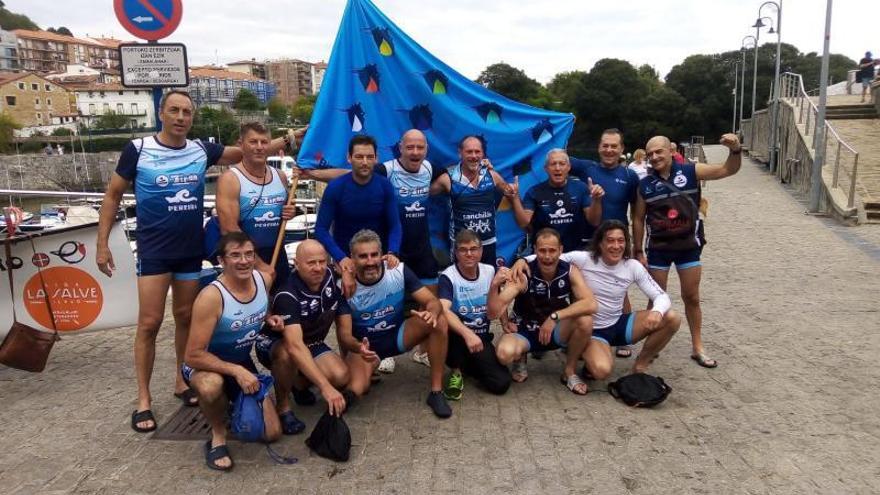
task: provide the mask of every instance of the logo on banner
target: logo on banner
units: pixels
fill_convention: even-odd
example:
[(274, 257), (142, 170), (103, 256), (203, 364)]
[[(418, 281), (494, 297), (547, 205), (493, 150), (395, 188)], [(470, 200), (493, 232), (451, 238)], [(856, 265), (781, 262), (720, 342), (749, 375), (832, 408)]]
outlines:
[[(77, 264), (83, 261), (86, 255), (86, 248), (85, 244), (75, 241), (66, 241), (59, 246), (58, 250), (54, 251), (50, 251), (50, 253), (58, 257), (67, 264)], [(37, 254), (33, 256), (36, 258)], [(36, 265), (35, 260), (34, 263)]]
[(50, 257), (45, 253), (35, 253), (32, 257), (32, 264), (36, 267), (43, 268), (49, 265), (50, 261)]
[(95, 321), (103, 308), (103, 296), (100, 284), (88, 273), (76, 267), (53, 267), (42, 270), (42, 282), (40, 273), (34, 274), (25, 284), (23, 290), (23, 303), (28, 313), (37, 323), (46, 328), (52, 328), (53, 324), (46, 303), (48, 297), (58, 331), (70, 331), (83, 329)]

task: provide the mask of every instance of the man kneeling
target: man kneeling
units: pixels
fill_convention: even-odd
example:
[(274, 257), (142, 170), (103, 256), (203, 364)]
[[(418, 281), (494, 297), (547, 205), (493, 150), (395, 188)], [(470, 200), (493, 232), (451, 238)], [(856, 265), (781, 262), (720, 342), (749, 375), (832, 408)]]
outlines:
[[(347, 360), (351, 374), (350, 389), (360, 397), (369, 390), (372, 373), (382, 359), (402, 354), (416, 345), (426, 341), (431, 365), (431, 391), (428, 396), (427, 403), (437, 417), (446, 418), (451, 417), (452, 411), (442, 393), (442, 383), (447, 347), (447, 325), (440, 302), (404, 263), (399, 263), (394, 269), (388, 269), (382, 259), (382, 246), (378, 235), (373, 231), (365, 229), (355, 233), (350, 242), (350, 249), (356, 275), (356, 286), (354, 294), (348, 301), (353, 317), (353, 335), (339, 332), (340, 343), (349, 353)], [(404, 294), (410, 295), (422, 309), (412, 311), (409, 318), (404, 318)]]
[[(283, 433), (289, 436), (305, 430), (305, 424), (296, 417), (290, 407), (290, 392), (297, 372), (317, 387), (327, 403), (331, 414), (343, 412), (346, 404), (338, 390), (347, 386), (349, 379), (348, 368), (342, 358), (324, 342), (334, 321), (338, 332), (340, 328), (351, 328), (351, 312), (328, 265), (328, 256), (322, 245), (314, 240), (304, 240), (296, 247), (296, 268), (276, 295), (273, 301), (272, 310), (275, 327), (267, 324), (262, 331), (256, 344), (257, 356), (261, 363), (272, 371), (275, 383), (277, 406)], [(307, 388), (298, 393), (311, 395)]]
[[(212, 438), (205, 446), (205, 460), (210, 469), (228, 471), (234, 466), (226, 444), (226, 412), (230, 403), (242, 393), (251, 394), (260, 390), (256, 368), (250, 356), (257, 334), (267, 314), (268, 304), (268, 288), (272, 283), (274, 271), (260, 272), (254, 270), (256, 256), (254, 244), (243, 232), (233, 232), (223, 236), (217, 246), (218, 258), (224, 273), (200, 292), (193, 305), (191, 326), (182, 369), (183, 377), (198, 395), (200, 408), (212, 428)], [(267, 395), (263, 402), (263, 412), (265, 424), (264, 441), (275, 441), (280, 437), (281, 429), (272, 398)]]
[(488, 313), (490, 318), (498, 317), (507, 310), (509, 304), (513, 302), (513, 325), (505, 325), (505, 332), (498, 344), (497, 355), (500, 362), (506, 365), (513, 363), (513, 380), (520, 383), (528, 377), (524, 356), (529, 352), (567, 348), (566, 361), (561, 381), (574, 393), (581, 395), (588, 393), (587, 386), (576, 373), (576, 365), (588, 342), (592, 327), (592, 319), (589, 315), (596, 311), (597, 305), (589, 288), (578, 271), (571, 269), (568, 263), (560, 260), (562, 245), (559, 234), (551, 228), (540, 229), (535, 238), (535, 251), (538, 257), (530, 264), (531, 275), (520, 274), (511, 278), (500, 292), (490, 292), (488, 302)]

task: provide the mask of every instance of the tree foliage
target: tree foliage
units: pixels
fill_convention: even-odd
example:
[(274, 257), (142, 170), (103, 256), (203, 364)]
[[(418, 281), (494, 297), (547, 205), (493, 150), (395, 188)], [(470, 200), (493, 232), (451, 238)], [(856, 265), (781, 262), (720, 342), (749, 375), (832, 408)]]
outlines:
[(234, 109), (244, 111), (256, 111), (263, 110), (264, 107), (258, 97), (251, 91), (247, 89), (240, 89), (236, 95), (232, 105)]
[(290, 113), (292, 118), (300, 124), (306, 124), (310, 121), (318, 95), (304, 95), (297, 99), (295, 103), (291, 107)]
[(228, 144), (234, 143), (238, 139), (239, 125), (231, 112), (225, 109), (218, 110), (203, 105), (198, 111), (192, 128), (189, 134), (189, 138), (199, 138), (207, 141), (209, 137), (213, 137), (221, 143)]
[(279, 99), (276, 97), (268, 101), (267, 108), (269, 117), (272, 122), (283, 123), (287, 122), (290, 114), (288, 107)]
[(111, 109), (100, 116), (95, 122), (94, 127), (98, 129), (124, 129), (129, 127), (129, 118), (123, 114), (118, 114)]
[(46, 30), (49, 32), (55, 33), (56, 34), (69, 36), (73, 36), (73, 34), (67, 27), (61, 26), (57, 28), (51, 27), (50, 27)]
[(477, 83), (510, 99), (526, 103), (530, 100), (541, 97), (542, 86), (535, 80), (527, 76), (525, 72), (508, 64), (502, 62), (488, 66), (479, 76), (476, 80)]
[(0, 27), (5, 30), (23, 29), (30, 30), (39, 30), (38, 24), (36, 24), (24, 14), (18, 14), (11, 12), (5, 8), (5, 5), (0, 5)]
[(4, 111), (0, 115), (0, 152), (5, 153), (11, 151), (14, 133), (13, 131), (22, 127), (8, 112)]

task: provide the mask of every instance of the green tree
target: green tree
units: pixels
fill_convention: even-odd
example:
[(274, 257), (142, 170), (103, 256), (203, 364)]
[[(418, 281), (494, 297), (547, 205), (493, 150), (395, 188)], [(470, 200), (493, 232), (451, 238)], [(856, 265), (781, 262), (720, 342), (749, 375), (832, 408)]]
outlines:
[(98, 129), (124, 129), (129, 127), (129, 118), (123, 114), (118, 114), (111, 110), (99, 116), (95, 123), (94, 127)]
[(258, 97), (251, 91), (247, 89), (240, 89), (236, 95), (232, 105), (234, 109), (242, 111), (256, 111), (263, 110), (264, 108)]
[(8, 112), (4, 111), (0, 115), (0, 152), (5, 153), (11, 151), (13, 141), (14, 133), (13, 131), (22, 127)]
[(68, 136), (73, 134), (73, 131), (71, 129), (64, 127), (59, 127), (54, 130), (51, 134), (53, 136)]
[(269, 115), (271, 121), (281, 123), (287, 122), (290, 113), (288, 108), (278, 97), (270, 99), (267, 105), (267, 108)]
[(47, 31), (50, 32), (61, 35), (72, 36), (73, 36), (72, 32), (67, 28), (63, 26), (62, 26), (58, 28), (51, 27), (47, 28)]
[(297, 99), (291, 108), (291, 116), (293, 119), (301, 124), (306, 124), (310, 121), (318, 95), (304, 95)]
[(192, 128), (189, 134), (189, 138), (197, 138), (206, 140), (210, 137), (214, 137), (221, 143), (231, 144), (238, 140), (239, 125), (231, 111), (224, 109), (217, 110), (203, 105), (198, 111)]
[(502, 62), (488, 66), (479, 76), (476, 80), (477, 83), (510, 99), (522, 102), (526, 102), (541, 97), (541, 85), (535, 80), (528, 77), (525, 72), (508, 64)]
[(18, 14), (11, 12), (4, 7), (6, 6), (0, 3), (0, 27), (5, 30), (23, 29), (28, 30), (39, 30), (39, 26), (23, 14)]

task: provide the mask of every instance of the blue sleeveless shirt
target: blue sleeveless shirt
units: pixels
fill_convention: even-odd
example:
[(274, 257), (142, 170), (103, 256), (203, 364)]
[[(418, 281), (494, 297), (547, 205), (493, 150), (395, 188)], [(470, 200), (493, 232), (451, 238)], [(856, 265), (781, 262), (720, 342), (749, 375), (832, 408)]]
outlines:
[(450, 201), (451, 205), (451, 218), (449, 236), (452, 241), (459, 231), (466, 228), (472, 230), (479, 235), (483, 245), (496, 243), (495, 202), (495, 186), (492, 175), (486, 167), (481, 167), (477, 180), (477, 184), (474, 188), (463, 174), (461, 163), (448, 168), (451, 185)]
[(263, 185), (254, 182), (236, 167), (230, 168), (240, 184), (239, 203), (239, 223), (242, 229), (251, 239), (257, 248), (264, 248), (273, 247), (276, 241), (281, 222), (281, 214), (283, 207), (287, 200), (287, 191), (280, 175), (276, 169), (266, 166), (271, 176), (271, 181)]
[(268, 305), (268, 296), (264, 281), (260, 273), (255, 270), (252, 274), (256, 288), (255, 296), (249, 301), (239, 301), (218, 279), (210, 283), (218, 289), (222, 297), (223, 309), (208, 346), (208, 351), (224, 361), (238, 363), (250, 361), (250, 354), (267, 313)]

